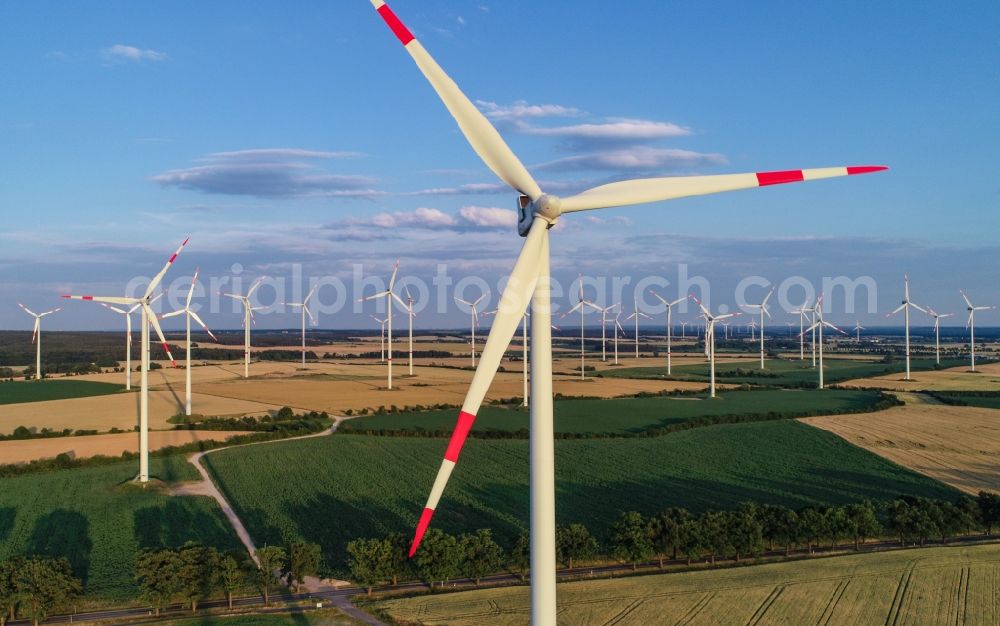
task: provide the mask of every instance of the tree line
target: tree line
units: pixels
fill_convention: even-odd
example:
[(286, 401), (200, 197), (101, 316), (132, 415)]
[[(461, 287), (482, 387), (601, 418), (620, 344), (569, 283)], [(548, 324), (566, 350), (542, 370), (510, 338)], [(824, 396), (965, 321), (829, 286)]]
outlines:
[(66, 558), (34, 557), (16, 556), (0, 562), (0, 625), (19, 618), (29, 619), (36, 626), (54, 612), (67, 608), (82, 591), (82, 583), (73, 573), (70, 563)]
[[(939, 541), (946, 544), (952, 538), (981, 531), (990, 536), (1000, 523), (1000, 495), (981, 491), (978, 498), (962, 495), (954, 501), (942, 501), (919, 497), (900, 497), (880, 507), (869, 501), (838, 506), (808, 506), (798, 509), (766, 504), (746, 503), (731, 511), (708, 510), (697, 515), (682, 507), (672, 507), (647, 517), (636, 511), (622, 512), (605, 530), (602, 543), (585, 525), (578, 523), (557, 527), (557, 559), (571, 570), (576, 562), (608, 559), (637, 568), (639, 564), (656, 561), (661, 569), (667, 560), (684, 560), (687, 564), (704, 559), (713, 566), (718, 558), (739, 561), (782, 549), (787, 557), (794, 549), (803, 549), (810, 554), (823, 545), (834, 549), (848, 541), (856, 551), (869, 539), (888, 536), (898, 539), (901, 545)], [(477, 586), (484, 576), (508, 570), (525, 579), (530, 569), (530, 539), (527, 533), (520, 535), (508, 551), (497, 543), (488, 528), (456, 536), (432, 528), (425, 536), (414, 558), (407, 558), (410, 537), (398, 533), (376, 538), (359, 538), (347, 543), (348, 564), (353, 579), (369, 591), (378, 585), (419, 578), (432, 588), (458, 577), (472, 579)]]

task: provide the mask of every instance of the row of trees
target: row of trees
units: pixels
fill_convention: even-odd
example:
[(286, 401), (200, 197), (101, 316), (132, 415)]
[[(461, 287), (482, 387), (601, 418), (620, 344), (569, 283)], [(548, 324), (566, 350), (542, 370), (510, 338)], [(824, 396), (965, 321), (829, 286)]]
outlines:
[[(823, 544), (833, 548), (850, 541), (856, 551), (869, 539), (887, 534), (898, 538), (902, 545), (937, 540), (945, 543), (952, 537), (981, 529), (989, 535), (1000, 522), (1000, 496), (982, 491), (976, 499), (964, 495), (952, 502), (902, 496), (880, 508), (870, 502), (828, 507), (810, 506), (795, 510), (781, 506), (744, 503), (735, 511), (710, 510), (696, 515), (682, 507), (672, 507), (647, 518), (637, 511), (622, 512), (607, 530), (603, 546), (587, 527), (580, 523), (557, 527), (557, 559), (571, 569), (575, 563), (605, 556), (637, 568), (640, 563), (657, 560), (661, 569), (667, 559), (693, 561), (705, 559), (714, 564), (717, 558), (731, 558), (737, 562), (782, 547), (786, 555), (799, 547), (811, 553)], [(428, 532), (414, 558), (408, 559), (409, 538), (399, 533), (382, 538), (357, 539), (346, 545), (352, 577), (371, 592), (373, 586), (402, 579), (419, 578), (431, 586), (458, 576), (473, 579), (477, 585), (483, 576), (500, 571), (505, 567), (525, 578), (530, 566), (530, 541), (527, 533), (521, 535), (507, 554), (494, 540), (488, 528), (455, 537), (434, 528)]]
[(0, 625), (20, 617), (30, 619), (36, 626), (53, 612), (66, 608), (82, 591), (81, 581), (73, 574), (70, 564), (66, 558), (30, 557), (13, 557), (0, 563)]
[(180, 548), (170, 548), (142, 551), (136, 559), (136, 579), (142, 591), (143, 598), (149, 602), (158, 616), (163, 608), (174, 602), (180, 602), (189, 606), (192, 612), (197, 611), (198, 603), (221, 592), (225, 593), (230, 610), (233, 605), (233, 594), (249, 588), (259, 589), (267, 606), (274, 589), (284, 580), (298, 589), (307, 576), (317, 575), (320, 565), (321, 553), (319, 544), (296, 541), (288, 547), (268, 546), (256, 550), (257, 562), (250, 560), (244, 552), (224, 554), (213, 548), (190, 543)]

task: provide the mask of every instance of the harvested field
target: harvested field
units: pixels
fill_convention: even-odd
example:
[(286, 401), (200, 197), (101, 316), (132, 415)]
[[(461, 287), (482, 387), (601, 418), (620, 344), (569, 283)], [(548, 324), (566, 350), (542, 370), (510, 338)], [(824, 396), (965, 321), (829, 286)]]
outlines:
[[(99, 455), (118, 456), (123, 452), (138, 452), (138, 433), (126, 433), (20, 440), (0, 441), (0, 457), (3, 463), (20, 463), (37, 459), (52, 458), (62, 453), (66, 453), (78, 459)], [(150, 451), (170, 446), (177, 446), (199, 441), (222, 441), (230, 437), (247, 433), (240, 431), (176, 430), (178, 431), (151, 431), (149, 435)]]
[(843, 386), (864, 387), (903, 391), (937, 390), (946, 391), (969, 391), (1000, 390), (1000, 363), (991, 363), (987, 364), (978, 364), (975, 372), (971, 371), (968, 364), (939, 371), (925, 371), (913, 372), (911, 381), (904, 381), (899, 373), (875, 377), (850, 380), (842, 383)]
[(899, 394), (908, 404), (877, 413), (814, 417), (801, 420), (811, 425), (833, 432), (848, 441), (894, 462), (971, 494), (976, 494), (980, 490), (1000, 491), (1000, 423), (996, 409), (951, 406), (913, 399), (910, 394)]
[[(689, 624), (693, 625), (796, 624), (854, 625), (861, 624), (994, 624), (1000, 619), (1000, 587), (997, 583), (1000, 572), (1000, 543), (973, 546), (941, 547), (854, 555), (725, 569), (559, 584), (560, 624)], [(527, 586), (383, 600), (374, 605), (400, 623), (467, 625), (488, 623), (497, 626), (526, 624), (529, 613), (529, 595)]]

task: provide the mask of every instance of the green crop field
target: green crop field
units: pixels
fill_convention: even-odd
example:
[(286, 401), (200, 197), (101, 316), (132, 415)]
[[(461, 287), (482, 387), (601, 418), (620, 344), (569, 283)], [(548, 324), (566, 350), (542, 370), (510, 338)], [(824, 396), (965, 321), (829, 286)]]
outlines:
[[(564, 583), (558, 586), (559, 622), (567, 624), (711, 624), (719, 626), (753, 624), (824, 624), (830, 626), (852, 626), (860, 624), (996, 624), (1000, 619), (1000, 589), (997, 563), (1000, 559), (1000, 543), (974, 546), (942, 547), (854, 555), (735, 568)], [(528, 587), (519, 586), (445, 594), (425, 595), (374, 602), (375, 608), (391, 616), (397, 623), (502, 626), (525, 624), (530, 606)]]
[(940, 392), (934, 392), (932, 395), (943, 401), (960, 406), (967, 406), (987, 408), (1000, 409), (1000, 393), (978, 392), (960, 392), (942, 391)]
[[(620, 511), (634, 509), (647, 514), (675, 505), (697, 510), (734, 507), (745, 499), (797, 507), (812, 503), (845, 503), (863, 499), (884, 500), (903, 494), (952, 499), (958, 492), (849, 444), (833, 434), (790, 420), (702, 427), (653, 438), (576, 439), (556, 441), (557, 512), (560, 523), (585, 522), (598, 536)], [(207, 466), (257, 542), (281, 543), (298, 536), (322, 544), (328, 566), (343, 574), (345, 543), (353, 538), (398, 532), (411, 533), (442, 459), (447, 442), (443, 439), (338, 434), (328, 437), (225, 450), (204, 457)], [(475, 439), (468, 442), (435, 517), (435, 525), (452, 533), (489, 526), (503, 542), (511, 542), (528, 524), (528, 441)]]
[[(67, 557), (83, 581), (87, 596), (114, 599), (130, 598), (137, 594), (133, 571), (135, 554), (142, 548), (182, 545), (192, 539), (224, 550), (238, 548), (240, 544), (214, 501), (204, 498), (167, 496), (152, 488), (143, 490), (131, 482), (137, 470), (137, 462), (124, 462), (106, 466), (47, 472), (0, 479), (0, 560), (15, 554), (41, 554)], [(181, 455), (151, 458), (151, 474), (164, 480), (192, 480), (199, 476)]]
[(89, 381), (57, 379), (49, 379), (40, 381), (10, 381), (0, 382), (0, 404), (6, 404), (64, 399), (112, 394), (124, 390), (124, 385)]
[[(762, 416), (772, 413), (808, 415), (836, 412), (857, 412), (868, 410), (882, 397), (879, 392), (871, 390), (788, 390), (768, 389), (756, 391), (730, 391), (722, 393), (714, 400), (693, 396), (666, 396), (601, 400), (593, 399), (562, 399), (554, 403), (556, 431), (562, 433), (606, 433), (619, 434), (643, 432), (648, 429), (684, 422), (696, 417), (737, 416)], [(451, 431), (454, 427), (458, 411), (449, 409), (358, 417), (344, 423), (341, 428), (345, 431), (374, 429), (416, 431)], [(513, 409), (484, 405), (477, 417), (473, 430), (479, 432), (494, 430), (515, 431), (528, 428), (528, 411), (520, 407)]]
[(345, 615), (337, 609), (323, 609), (287, 614), (252, 614), (232, 616), (208, 616), (162, 622), (156, 622), (168, 626), (354, 626), (362, 623)]
[[(815, 386), (818, 382), (818, 373), (811, 365), (811, 360), (808, 355), (804, 361), (780, 359), (766, 360), (766, 370), (760, 371), (758, 361), (741, 361), (737, 363), (717, 363), (716, 368), (717, 383), (746, 384), (766, 386)], [(906, 362), (899, 360), (889, 363), (851, 359), (839, 359), (824, 357), (824, 377), (826, 385), (853, 379), (884, 375), (904, 371)], [(609, 369), (601, 372), (598, 376), (628, 378), (664, 379), (706, 382), (710, 375), (708, 363), (673, 367), (671, 376), (667, 377), (664, 366)], [(910, 368), (915, 371), (936, 369), (934, 359), (912, 359)], [(966, 364), (964, 359), (943, 359), (940, 368), (954, 367)]]

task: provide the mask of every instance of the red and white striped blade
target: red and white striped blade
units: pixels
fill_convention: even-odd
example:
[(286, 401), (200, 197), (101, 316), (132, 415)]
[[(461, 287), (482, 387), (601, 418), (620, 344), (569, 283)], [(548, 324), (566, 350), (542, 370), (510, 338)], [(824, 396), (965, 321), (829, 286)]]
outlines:
[(146, 312), (149, 320), (152, 325), (153, 326), (161, 344), (172, 364), (176, 369), (177, 365), (176, 362), (169, 349), (156, 316), (154, 312), (146, 305)]
[(156, 276), (151, 281), (144, 295), (144, 298), (148, 298), (159, 284), (167, 271), (189, 240), (187, 237), (180, 245), (168, 260), (164, 266)]
[(659, 201), (788, 183), (862, 174), (887, 170), (887, 166), (848, 166), (839, 167), (703, 176), (650, 178), (621, 181), (599, 186), (561, 200), (562, 212), (570, 212), (638, 204)]
[(38, 315), (24, 305), (22, 303), (18, 302), (18, 306), (23, 309), (26, 313), (35, 317)]
[(196, 268), (192, 280), (186, 300), (185, 309), (189, 309), (192, 301), (194, 291), (197, 281), (198, 274), (200, 268)]
[(120, 297), (109, 297), (85, 295), (61, 295), (62, 298), (67, 299), (72, 299), (90, 301), (102, 303), (118, 304), (125, 305), (136, 304), (140, 301), (136, 298)]
[(187, 308), (187, 312), (212, 338), (212, 339), (217, 341), (216, 336), (211, 332), (207, 326), (195, 312)]
[(104, 307), (108, 309), (121, 314), (126, 315), (130, 312), (120, 308), (109, 305), (103, 302), (99, 303)]
[(425, 507), (420, 517), (409, 553), (411, 557), (415, 554), (426, 531), (479, 409), (496, 373), (505, 352), (529, 303), (539, 278), (538, 274), (539, 260), (547, 250), (547, 222), (537, 217), (532, 225), (500, 300), (497, 314), (480, 357), (479, 363), (459, 414), (456, 427), (452, 434), (441, 465)]
[(35, 343), (37, 335), (40, 329), (40, 318), (36, 316), (33, 327), (31, 343), (32, 345)]
[(446, 74), (383, 0), (371, 0), (374, 7), (400, 41), (454, 118), (469, 143), (484, 162), (498, 177), (516, 190), (535, 201), (542, 193), (535, 180), (501, 137), (496, 129), (462, 92), (450, 77)]

